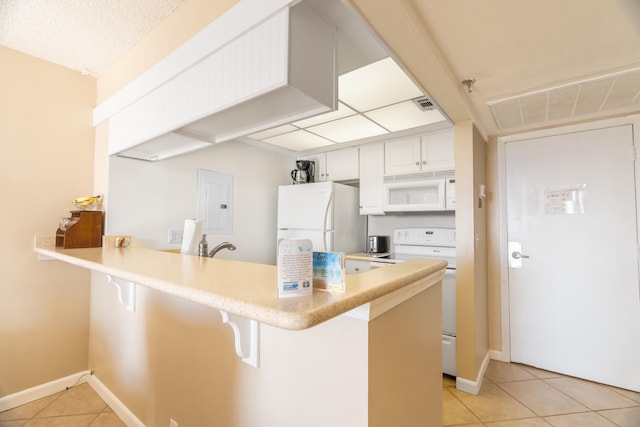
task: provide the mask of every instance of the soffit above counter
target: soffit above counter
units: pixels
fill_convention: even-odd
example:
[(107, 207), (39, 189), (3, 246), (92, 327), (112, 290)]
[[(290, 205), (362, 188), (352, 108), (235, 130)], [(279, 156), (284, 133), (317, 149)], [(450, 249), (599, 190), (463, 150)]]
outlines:
[[(158, 77), (156, 87), (147, 80), (135, 82), (94, 110), (94, 124), (109, 118), (109, 153), (147, 160), (161, 160), (232, 139), (255, 143), (264, 148), (291, 153), (352, 142), (449, 121), (435, 103), (424, 95), (368, 29), (353, 24), (358, 17), (338, 0), (309, 0), (301, 1), (270, 0), (251, 18), (246, 18), (248, 0), (241, 2), (187, 43), (145, 74)], [(234, 26), (235, 36), (211, 48), (212, 34), (219, 36), (219, 26), (230, 28), (237, 18), (247, 27)], [(180, 69), (173, 63), (179, 60), (184, 64), (192, 60), (193, 66)], [(209, 45), (209, 54), (201, 47)], [(347, 55), (351, 52), (361, 52), (357, 55)], [(261, 12), (264, 19), (256, 18)]]

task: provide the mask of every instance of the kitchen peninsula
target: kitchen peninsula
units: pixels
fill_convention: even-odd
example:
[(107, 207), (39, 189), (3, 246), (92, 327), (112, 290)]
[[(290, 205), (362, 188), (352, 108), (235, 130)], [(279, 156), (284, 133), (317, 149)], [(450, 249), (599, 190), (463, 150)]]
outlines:
[(42, 257), (58, 260), (107, 275), (117, 287), (122, 301), (135, 311), (135, 287), (140, 286), (217, 309), (234, 330), (237, 354), (246, 362), (255, 366), (255, 381), (253, 414), (237, 425), (377, 426), (402, 425), (430, 426), (441, 425), (441, 284), (446, 262), (430, 260), (411, 260), (386, 268), (346, 277), (346, 293), (336, 294), (315, 291), (312, 296), (278, 299), (276, 266), (218, 259), (203, 258), (137, 247), (121, 248), (60, 249), (54, 247), (47, 238), (36, 237), (35, 251)]

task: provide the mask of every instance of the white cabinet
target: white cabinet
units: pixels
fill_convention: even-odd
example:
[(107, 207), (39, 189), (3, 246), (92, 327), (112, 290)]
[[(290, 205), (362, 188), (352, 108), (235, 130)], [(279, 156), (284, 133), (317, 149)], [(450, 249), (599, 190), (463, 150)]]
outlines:
[(354, 259), (347, 258), (345, 261), (346, 274), (358, 274), (366, 272), (371, 270), (371, 266), (370, 262), (366, 260)]
[[(337, 77), (335, 73), (335, 27), (319, 16), (307, 2), (300, 2), (290, 7), (283, 7), (284, 2), (264, 2), (259, 8), (248, 2), (239, 2), (238, 6), (230, 9), (224, 19), (217, 19), (126, 88), (99, 105), (94, 112), (96, 124), (109, 119), (109, 154), (115, 154), (152, 139), (141, 158), (148, 160), (165, 158), (191, 150), (195, 144), (182, 148), (182, 138), (155, 138), (180, 128), (203, 142), (217, 143), (283, 124), (285, 118), (290, 117), (298, 120), (332, 110), (337, 104)], [(168, 144), (172, 153), (165, 153)], [(140, 156), (139, 151), (128, 156)], [(197, 148), (211, 146), (206, 143)]]
[(385, 143), (384, 175), (396, 175), (454, 169), (454, 137), (453, 130), (443, 131), (422, 136), (417, 136), (405, 138)]
[(383, 204), (383, 200), (384, 150), (384, 144), (379, 144), (365, 145), (361, 146), (359, 151), (360, 167), (359, 181), (360, 191), (360, 215), (384, 215)]
[(344, 181), (357, 180), (359, 177), (359, 168), (358, 147), (351, 147), (302, 157), (300, 158), (304, 160), (311, 160), (315, 162), (315, 181)]

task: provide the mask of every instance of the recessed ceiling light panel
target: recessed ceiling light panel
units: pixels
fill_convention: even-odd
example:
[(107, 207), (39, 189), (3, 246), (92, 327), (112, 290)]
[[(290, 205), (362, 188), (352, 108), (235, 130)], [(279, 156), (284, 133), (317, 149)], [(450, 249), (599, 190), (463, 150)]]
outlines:
[(325, 123), (334, 120), (353, 115), (357, 114), (356, 112), (344, 104), (339, 102), (338, 110), (322, 114), (306, 119), (295, 122), (293, 122), (294, 125), (301, 128), (305, 128), (322, 123)]
[(298, 128), (289, 124), (284, 125), (269, 129), (249, 135), (249, 137), (255, 139), (260, 140), (287, 133), (297, 130)]
[(394, 132), (427, 125), (446, 120), (442, 114), (436, 109), (425, 111), (421, 110), (412, 100), (399, 103), (367, 112), (363, 114), (390, 131)]
[(345, 74), (339, 77), (339, 96), (340, 100), (358, 111), (362, 112), (421, 96), (424, 95), (400, 68), (392, 58), (389, 57)]
[(356, 115), (333, 121), (308, 128), (309, 131), (328, 139), (338, 143), (351, 141), (360, 139), (384, 134), (389, 132), (365, 117), (360, 115)]
[(263, 141), (270, 144), (295, 151), (300, 151), (334, 144), (333, 142), (326, 139), (303, 130), (298, 130), (296, 131), (287, 133), (264, 139)]

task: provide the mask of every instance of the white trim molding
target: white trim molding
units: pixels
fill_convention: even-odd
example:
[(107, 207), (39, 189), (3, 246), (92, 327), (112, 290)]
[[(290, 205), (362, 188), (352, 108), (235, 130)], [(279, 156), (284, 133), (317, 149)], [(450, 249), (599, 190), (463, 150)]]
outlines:
[(133, 414), (133, 412), (126, 407), (123, 402), (118, 399), (95, 375), (91, 375), (87, 381), (92, 388), (111, 408), (118, 417), (129, 427), (145, 427), (145, 424)]
[(91, 371), (83, 371), (55, 380), (20, 391), (0, 398), (0, 412), (12, 409), (39, 399), (65, 390), (75, 385), (85, 383), (91, 375)]
[(469, 380), (459, 377), (456, 378), (456, 389), (475, 395), (479, 395), (483, 380), (491, 358), (490, 357), (491, 351), (487, 351), (484, 358), (479, 371), (477, 378), (473, 381)]

